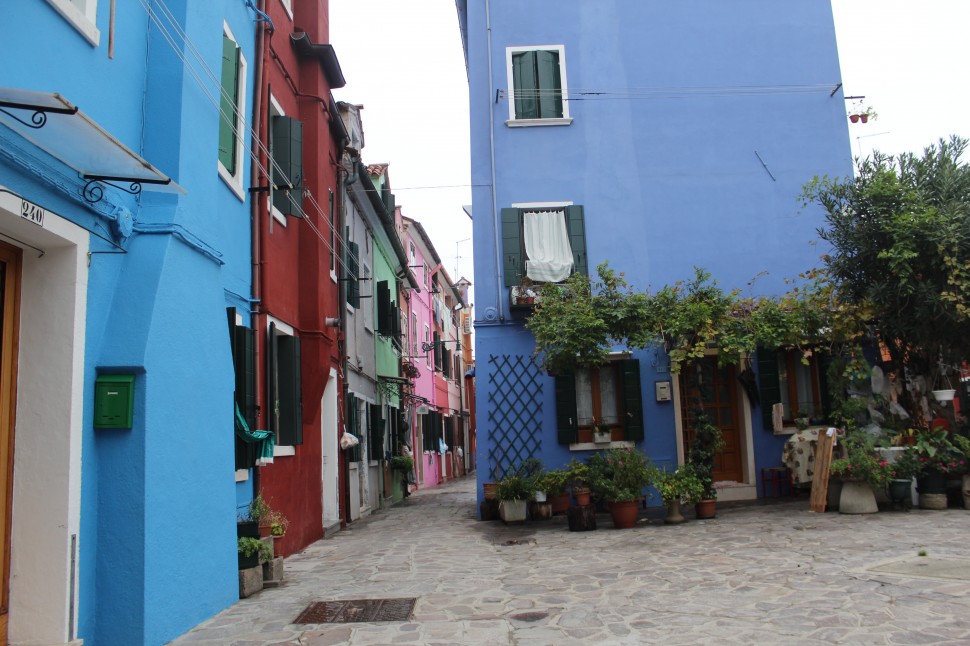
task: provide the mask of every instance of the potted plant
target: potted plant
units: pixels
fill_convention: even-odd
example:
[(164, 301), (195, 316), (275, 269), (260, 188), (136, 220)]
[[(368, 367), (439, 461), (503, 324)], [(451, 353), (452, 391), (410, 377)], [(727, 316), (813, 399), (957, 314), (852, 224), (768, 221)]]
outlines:
[(538, 486), (545, 492), (547, 500), (551, 506), (551, 513), (556, 514), (564, 513), (568, 510), (570, 498), (567, 488), (569, 481), (569, 473), (564, 469), (556, 469), (547, 471), (542, 475)]
[(410, 473), (414, 467), (414, 461), (411, 456), (397, 455), (390, 458), (389, 463), (390, 466), (393, 471), (397, 471), (405, 474)]
[(270, 535), (270, 524), (269, 520), (272, 510), (268, 503), (264, 500), (261, 494), (257, 494), (250, 502), (248, 506), (248, 516), (249, 520), (256, 523), (259, 527), (259, 537), (265, 537)]
[(722, 434), (719, 428), (710, 422), (702, 408), (698, 407), (692, 414), (692, 422), (693, 436), (688, 453), (688, 464), (702, 484), (703, 488), (703, 493), (695, 505), (695, 516), (699, 519), (715, 518), (716, 514), (717, 489), (714, 485), (713, 471), (716, 456), (724, 447), (724, 442)]
[(590, 498), (591, 492), (590, 485), (591, 473), (588, 465), (574, 458), (564, 467), (567, 474), (567, 480), (573, 495), (575, 498), (578, 506), (585, 506), (590, 504)]
[(893, 471), (893, 475), (887, 486), (887, 494), (895, 509), (908, 509), (911, 504), (911, 497), (912, 479), (919, 472), (920, 468), (915, 449), (908, 447), (901, 452), (891, 464)]
[(270, 534), (274, 539), (279, 539), (285, 536), (289, 523), (288, 519), (280, 512), (276, 511), (272, 511), (269, 516)]
[(923, 509), (945, 509), (947, 505), (946, 493), (947, 485), (947, 476), (966, 472), (967, 460), (949, 440), (948, 434), (943, 428), (917, 428), (914, 433), (914, 449), (920, 466), (917, 476), (917, 488), (919, 495), (919, 506)]
[(499, 515), (507, 524), (524, 522), (526, 518), (527, 502), (535, 488), (531, 480), (514, 473), (504, 476), (498, 483), (497, 495), (499, 502)]
[(273, 551), (269, 546), (258, 538), (248, 537), (242, 537), (237, 539), (238, 567), (240, 570), (256, 567), (262, 562), (272, 560), (274, 556)]
[(894, 476), (894, 470), (891, 464), (876, 452), (869, 437), (862, 432), (858, 431), (847, 435), (841, 443), (845, 456), (831, 461), (830, 474), (841, 479), (843, 484), (839, 500), (839, 512), (845, 514), (855, 514), (876, 513), (878, 509), (873, 488), (883, 489)]
[(961, 491), (964, 508), (970, 510), (970, 473), (968, 473), (966, 465), (970, 464), (970, 439), (964, 436), (953, 434), (952, 441), (964, 465), (964, 470), (962, 476)]
[(684, 465), (671, 472), (662, 472), (655, 482), (655, 486), (668, 509), (668, 513), (664, 520), (664, 524), (679, 524), (687, 521), (680, 512), (680, 505), (685, 503), (689, 504), (697, 502), (703, 494), (703, 485), (693, 468)]
[(607, 501), (614, 525), (617, 529), (635, 527), (638, 515), (638, 507), (645, 487), (655, 480), (657, 471), (645, 454), (640, 450), (633, 448), (616, 448), (591, 456), (589, 460), (594, 490)]

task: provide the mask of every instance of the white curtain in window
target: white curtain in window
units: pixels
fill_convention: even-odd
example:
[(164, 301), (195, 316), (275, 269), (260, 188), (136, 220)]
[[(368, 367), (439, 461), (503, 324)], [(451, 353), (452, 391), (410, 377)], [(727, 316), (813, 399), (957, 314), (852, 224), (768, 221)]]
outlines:
[(578, 425), (590, 425), (594, 416), (592, 394), (591, 376), (588, 369), (578, 368), (575, 372), (575, 388), (577, 407)]
[(526, 262), (526, 275), (535, 282), (563, 282), (573, 271), (573, 259), (563, 210), (551, 211), (526, 212), (523, 219), (525, 248), (529, 259)]
[(603, 423), (611, 424), (619, 422), (617, 408), (617, 396), (614, 367), (610, 366), (604, 366), (599, 369), (600, 380), (600, 418)]

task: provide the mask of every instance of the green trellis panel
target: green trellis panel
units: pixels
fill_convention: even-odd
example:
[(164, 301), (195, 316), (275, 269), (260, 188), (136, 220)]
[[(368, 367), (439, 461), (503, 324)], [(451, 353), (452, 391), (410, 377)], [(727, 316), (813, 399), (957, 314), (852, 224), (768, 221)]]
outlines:
[(537, 457), (541, 448), (542, 395), (543, 387), (541, 376), (528, 355), (490, 355), (488, 361), (492, 367), (489, 375), (488, 418), (492, 426), (490, 457), (491, 477), (497, 480), (510, 468), (531, 457)]

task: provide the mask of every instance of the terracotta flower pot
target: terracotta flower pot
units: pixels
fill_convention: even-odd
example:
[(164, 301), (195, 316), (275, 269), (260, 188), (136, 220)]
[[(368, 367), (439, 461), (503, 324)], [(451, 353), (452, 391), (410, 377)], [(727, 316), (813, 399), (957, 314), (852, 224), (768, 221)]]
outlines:
[(708, 519), (716, 517), (716, 499), (711, 499), (707, 500), (701, 500), (695, 504), (695, 517), (698, 519)]
[(609, 509), (615, 528), (620, 529), (631, 528), (635, 527), (638, 519), (639, 503), (638, 499), (630, 501), (610, 501)]
[(849, 116), (851, 122), (853, 123), (857, 123), (860, 119), (860, 115), (854, 114)]
[(590, 492), (587, 488), (587, 490), (574, 490), (573, 495), (576, 500), (577, 506), (586, 506), (590, 504)]

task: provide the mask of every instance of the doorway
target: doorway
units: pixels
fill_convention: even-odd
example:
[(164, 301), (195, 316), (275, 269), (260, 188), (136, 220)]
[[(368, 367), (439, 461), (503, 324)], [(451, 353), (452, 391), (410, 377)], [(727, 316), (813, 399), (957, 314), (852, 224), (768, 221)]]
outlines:
[(743, 482), (744, 474), (742, 456), (741, 426), (739, 419), (737, 382), (735, 365), (719, 367), (717, 356), (707, 356), (690, 366), (685, 366), (680, 376), (680, 402), (684, 433), (683, 451), (685, 463), (693, 437), (693, 429), (691, 425), (699, 406), (710, 422), (720, 429), (725, 447), (716, 455), (713, 476), (715, 482)]
[(321, 424), (322, 442), (321, 446), (322, 466), (322, 521), (325, 537), (331, 529), (339, 528), (340, 523), (339, 496), (339, 459), (340, 451), (338, 445), (338, 402), (337, 393), (338, 383), (336, 370), (331, 369), (329, 378), (322, 397), (321, 416)]
[(0, 509), (0, 543), (2, 547), (0, 554), (0, 643), (7, 644), (8, 629), (10, 544), (11, 538), (13, 453), (16, 405), (17, 372), (19, 343), (21, 250), (0, 242), (0, 485), (2, 505)]

